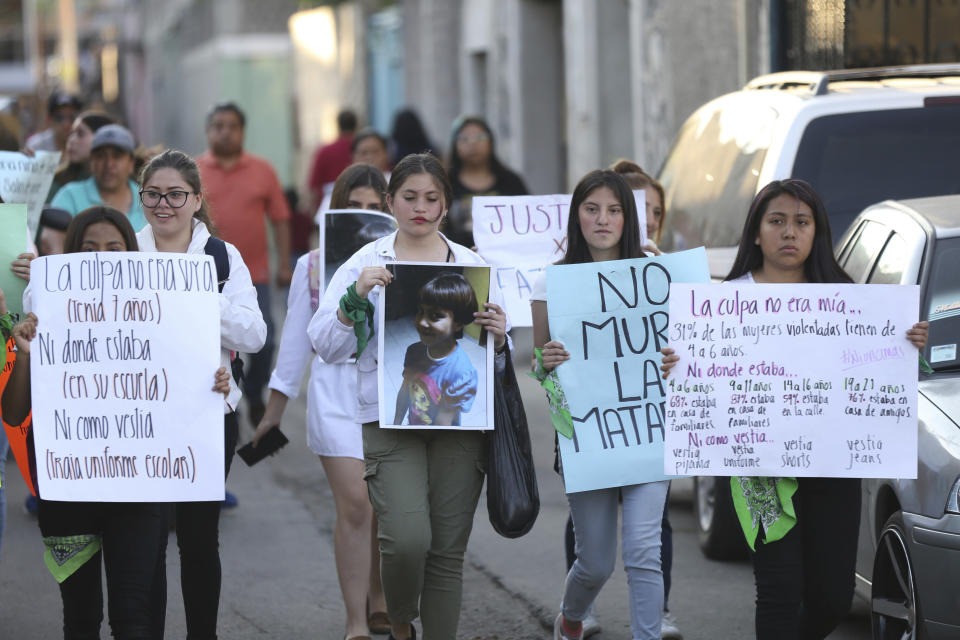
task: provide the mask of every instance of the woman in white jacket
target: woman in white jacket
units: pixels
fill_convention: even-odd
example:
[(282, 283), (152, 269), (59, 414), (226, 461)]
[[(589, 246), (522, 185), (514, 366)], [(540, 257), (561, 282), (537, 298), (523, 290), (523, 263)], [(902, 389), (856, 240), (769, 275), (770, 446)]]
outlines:
[[(317, 354), (327, 362), (344, 362), (357, 353), (356, 421), (362, 424), (365, 471), (369, 495), (378, 520), (382, 579), (393, 639), (402, 640), (416, 636), (412, 622), (420, 615), (425, 637), (434, 640), (455, 639), (461, 602), (463, 558), (483, 480), (486, 461), (486, 435), (479, 431), (379, 428), (376, 346), (359, 339), (352, 317), (371, 316), (383, 289), (393, 278), (384, 265), (395, 261), (482, 264), (482, 259), (470, 250), (448, 240), (438, 231), (453, 198), (450, 183), (439, 161), (430, 154), (405, 156), (394, 168), (387, 191), (387, 202), (398, 223), (398, 231), (364, 246), (343, 264), (333, 277), (307, 330)], [(506, 350), (506, 316), (498, 304), (486, 303), (486, 311), (475, 313), (475, 322), (489, 331), (498, 354)], [(490, 292), (497, 297), (499, 288)]]
[[(334, 550), (340, 586), (346, 611), (346, 639), (365, 638), (371, 633), (387, 633), (389, 629), (380, 577), (375, 521), (363, 476), (364, 470), (361, 426), (355, 421), (356, 369), (353, 363), (326, 364), (313, 350), (307, 334), (307, 327), (316, 309), (321, 286), (319, 274), (311, 274), (311, 269), (317, 269), (321, 255), (315, 250), (298, 259), (291, 283), (285, 320), (275, 368), (270, 379), (270, 396), (253, 440), (255, 447), (269, 430), (279, 425), (288, 400), (298, 395), (304, 370), (309, 362), (311, 367), (307, 401), (307, 440), (310, 447), (320, 458), (335, 501)], [(387, 185), (380, 170), (369, 164), (354, 164), (343, 171), (333, 185), (330, 209), (362, 209), (381, 212), (387, 211), (385, 196)]]
[[(140, 198), (149, 225), (136, 235), (141, 251), (150, 251), (204, 254), (209, 240), (215, 244), (224, 242), (211, 236), (212, 227), (203, 196), (197, 164), (187, 155), (177, 150), (166, 150), (148, 163), (142, 172)], [(176, 531), (181, 560), (181, 577), (188, 638), (215, 638), (221, 579), (221, 569), (219, 556), (218, 527), (221, 501), (206, 502), (184, 502), (176, 504)], [(230, 367), (231, 352), (255, 353), (262, 348), (266, 337), (266, 326), (258, 305), (256, 293), (248, 270), (236, 248), (228, 243), (224, 243), (229, 263), (229, 274), (220, 291), (221, 363)], [(235, 380), (231, 379), (224, 410), (225, 473), (229, 472), (238, 437), (238, 423), (235, 411), (242, 394)]]

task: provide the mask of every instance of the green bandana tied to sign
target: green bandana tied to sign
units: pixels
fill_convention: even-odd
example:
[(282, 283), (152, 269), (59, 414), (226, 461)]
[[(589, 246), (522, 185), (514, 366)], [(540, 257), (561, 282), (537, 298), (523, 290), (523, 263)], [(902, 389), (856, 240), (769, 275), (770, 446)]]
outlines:
[(354, 322), (354, 331), (357, 338), (357, 349), (356, 354), (358, 358), (374, 334), (374, 308), (372, 303), (367, 299), (360, 296), (356, 291), (356, 283), (352, 283), (340, 300), (339, 307), (345, 316)]
[(11, 334), (14, 324), (13, 319), (10, 313), (5, 313), (0, 316), (0, 335), (2, 335), (3, 343), (0, 356), (0, 371), (6, 366), (7, 350), (7, 343)]
[(88, 535), (58, 536), (44, 537), (43, 541), (46, 547), (44, 558), (45, 564), (58, 583), (62, 583), (96, 554), (101, 548), (101, 536), (89, 534)]
[(535, 371), (527, 374), (537, 380), (546, 391), (552, 424), (557, 432), (570, 440), (574, 434), (573, 421), (565, 395), (560, 385), (556, 370), (546, 371), (543, 365), (542, 349), (537, 347), (534, 352), (537, 362), (537, 366)]
[(751, 550), (755, 550), (755, 544), (761, 524), (765, 533), (763, 543), (770, 543), (782, 538), (793, 528), (797, 520), (792, 498), (798, 487), (798, 479), (791, 477), (774, 478), (770, 477), (739, 477), (735, 476), (730, 478), (732, 499), (739, 521)]

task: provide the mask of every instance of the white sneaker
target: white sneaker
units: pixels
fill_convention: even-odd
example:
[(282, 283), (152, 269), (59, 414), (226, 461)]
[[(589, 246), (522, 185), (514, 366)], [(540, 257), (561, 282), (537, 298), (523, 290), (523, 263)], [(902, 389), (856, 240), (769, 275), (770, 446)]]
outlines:
[(592, 606), (588, 610), (586, 616), (582, 622), (583, 627), (582, 636), (584, 639), (601, 632), (601, 626), (598, 619), (595, 614)]
[(661, 638), (664, 640), (683, 640), (683, 636), (677, 626), (676, 620), (672, 613), (668, 611), (664, 611), (662, 616), (661, 627)]
[(559, 613), (555, 620), (553, 630), (553, 640), (582, 640), (585, 636), (583, 631), (575, 636), (568, 635), (563, 631), (561, 622), (562, 618), (562, 613)]

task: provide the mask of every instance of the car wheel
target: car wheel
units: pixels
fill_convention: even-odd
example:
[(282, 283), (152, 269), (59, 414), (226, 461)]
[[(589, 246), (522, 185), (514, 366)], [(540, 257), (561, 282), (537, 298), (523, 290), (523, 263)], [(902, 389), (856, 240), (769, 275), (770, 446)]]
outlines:
[(918, 637), (919, 618), (919, 604), (917, 600), (913, 567), (906, 542), (906, 533), (902, 511), (898, 511), (887, 520), (881, 533), (875, 553), (871, 597), (871, 611), (873, 640), (913, 640)]
[(700, 549), (707, 558), (715, 560), (728, 560), (741, 559), (746, 556), (746, 545), (732, 501), (729, 477), (715, 477), (699, 476), (694, 478), (694, 513)]

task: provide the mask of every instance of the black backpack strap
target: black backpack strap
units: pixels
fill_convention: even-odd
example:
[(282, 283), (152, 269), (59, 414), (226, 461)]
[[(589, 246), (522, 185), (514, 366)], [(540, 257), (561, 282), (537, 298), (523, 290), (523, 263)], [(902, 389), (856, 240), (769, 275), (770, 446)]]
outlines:
[[(212, 236), (205, 243), (204, 252), (214, 259), (217, 274), (218, 286), (218, 291), (222, 293), (225, 283), (229, 279), (230, 267), (229, 259), (225, 243), (222, 239)], [(235, 352), (231, 352), (231, 372), (236, 383), (240, 384), (244, 377), (242, 361)]]
[(218, 285), (218, 289), (221, 293), (224, 286), (229, 277), (230, 269), (230, 265), (225, 242), (218, 237), (210, 236), (205, 245), (204, 252), (214, 259), (217, 275)]

